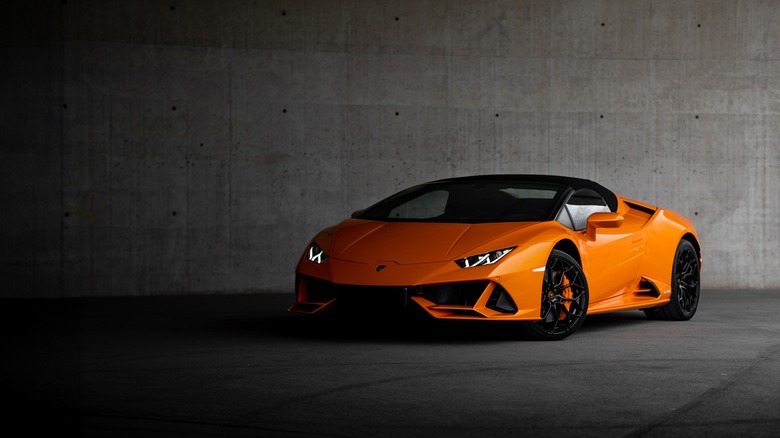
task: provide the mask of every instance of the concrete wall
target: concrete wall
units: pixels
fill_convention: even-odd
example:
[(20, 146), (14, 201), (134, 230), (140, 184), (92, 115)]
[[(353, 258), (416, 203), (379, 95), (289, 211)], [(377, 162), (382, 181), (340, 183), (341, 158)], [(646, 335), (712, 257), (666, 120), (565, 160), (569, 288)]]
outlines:
[(62, 0), (15, 6), (3, 13), (0, 54), (1, 110), (0, 195), (2, 199), (0, 270), (2, 297), (123, 295), (292, 290), (294, 266), (308, 239), (319, 229), (406, 186), (435, 178), (493, 172), (562, 174), (593, 179), (626, 196), (671, 208), (691, 217), (700, 231), (704, 252), (704, 288), (776, 288), (780, 267), (780, 170), (780, 1), (767, 0), (671, 0), (319, 1), (94, 1)]

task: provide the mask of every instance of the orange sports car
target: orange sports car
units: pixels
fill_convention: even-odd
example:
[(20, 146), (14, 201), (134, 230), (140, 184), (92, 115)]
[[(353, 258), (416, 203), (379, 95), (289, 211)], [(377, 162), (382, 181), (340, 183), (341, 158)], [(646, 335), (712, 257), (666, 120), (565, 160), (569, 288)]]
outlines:
[(700, 292), (701, 247), (692, 221), (675, 212), (625, 198), (590, 180), (548, 175), (485, 175), (437, 180), (406, 189), (315, 235), (297, 264), (295, 301), (289, 311), (311, 314), (336, 310), (368, 315), (392, 309), (416, 306), (438, 319), (522, 321), (530, 334), (542, 340), (557, 340), (567, 337), (579, 328), (587, 315), (629, 309), (641, 309), (650, 319), (689, 320), (697, 310)]

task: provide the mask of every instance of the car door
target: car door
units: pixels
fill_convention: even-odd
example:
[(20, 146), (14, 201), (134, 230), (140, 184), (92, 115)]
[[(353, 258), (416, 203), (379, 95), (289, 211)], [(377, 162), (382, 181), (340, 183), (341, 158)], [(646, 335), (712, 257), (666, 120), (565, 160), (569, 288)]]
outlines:
[(621, 224), (612, 228), (599, 228), (597, 233), (590, 236), (586, 233), (587, 220), (592, 213), (610, 212), (608, 205), (598, 193), (589, 189), (581, 189), (572, 194), (565, 204), (558, 216), (558, 221), (577, 232), (579, 250), (588, 282), (591, 304), (621, 295), (631, 290), (638, 274), (644, 249), (644, 240), (641, 232), (635, 226)]

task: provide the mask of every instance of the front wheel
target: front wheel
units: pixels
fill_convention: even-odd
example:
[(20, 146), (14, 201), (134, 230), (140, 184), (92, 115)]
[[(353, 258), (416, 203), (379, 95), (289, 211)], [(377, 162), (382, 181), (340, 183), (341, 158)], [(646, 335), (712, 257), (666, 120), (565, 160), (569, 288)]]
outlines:
[(582, 324), (586, 316), (589, 296), (587, 282), (580, 265), (573, 257), (566, 253), (558, 250), (553, 250), (547, 262), (544, 274), (541, 301), (540, 321), (529, 322), (528, 329), (529, 333), (534, 337), (541, 340), (561, 340), (575, 332)]
[(682, 321), (691, 319), (697, 310), (700, 292), (700, 265), (698, 255), (692, 243), (687, 240), (681, 240), (676, 250), (672, 273), (672, 289), (669, 303), (661, 307), (643, 310), (649, 319), (656, 319)]

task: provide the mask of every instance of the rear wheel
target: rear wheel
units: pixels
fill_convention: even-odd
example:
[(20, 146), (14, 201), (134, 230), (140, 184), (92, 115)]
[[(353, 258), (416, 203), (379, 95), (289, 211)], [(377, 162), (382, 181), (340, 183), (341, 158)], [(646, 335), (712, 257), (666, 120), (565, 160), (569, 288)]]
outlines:
[(529, 333), (534, 337), (541, 340), (560, 340), (566, 338), (578, 329), (584, 321), (587, 312), (588, 300), (588, 291), (587, 282), (579, 263), (567, 253), (557, 250), (553, 250), (547, 262), (544, 274), (541, 302), (541, 320), (532, 322), (528, 326)]
[(676, 250), (672, 273), (671, 295), (669, 303), (661, 307), (643, 310), (649, 319), (654, 319), (684, 321), (691, 319), (697, 310), (700, 292), (700, 267), (698, 255), (692, 243), (686, 240), (681, 240)]

